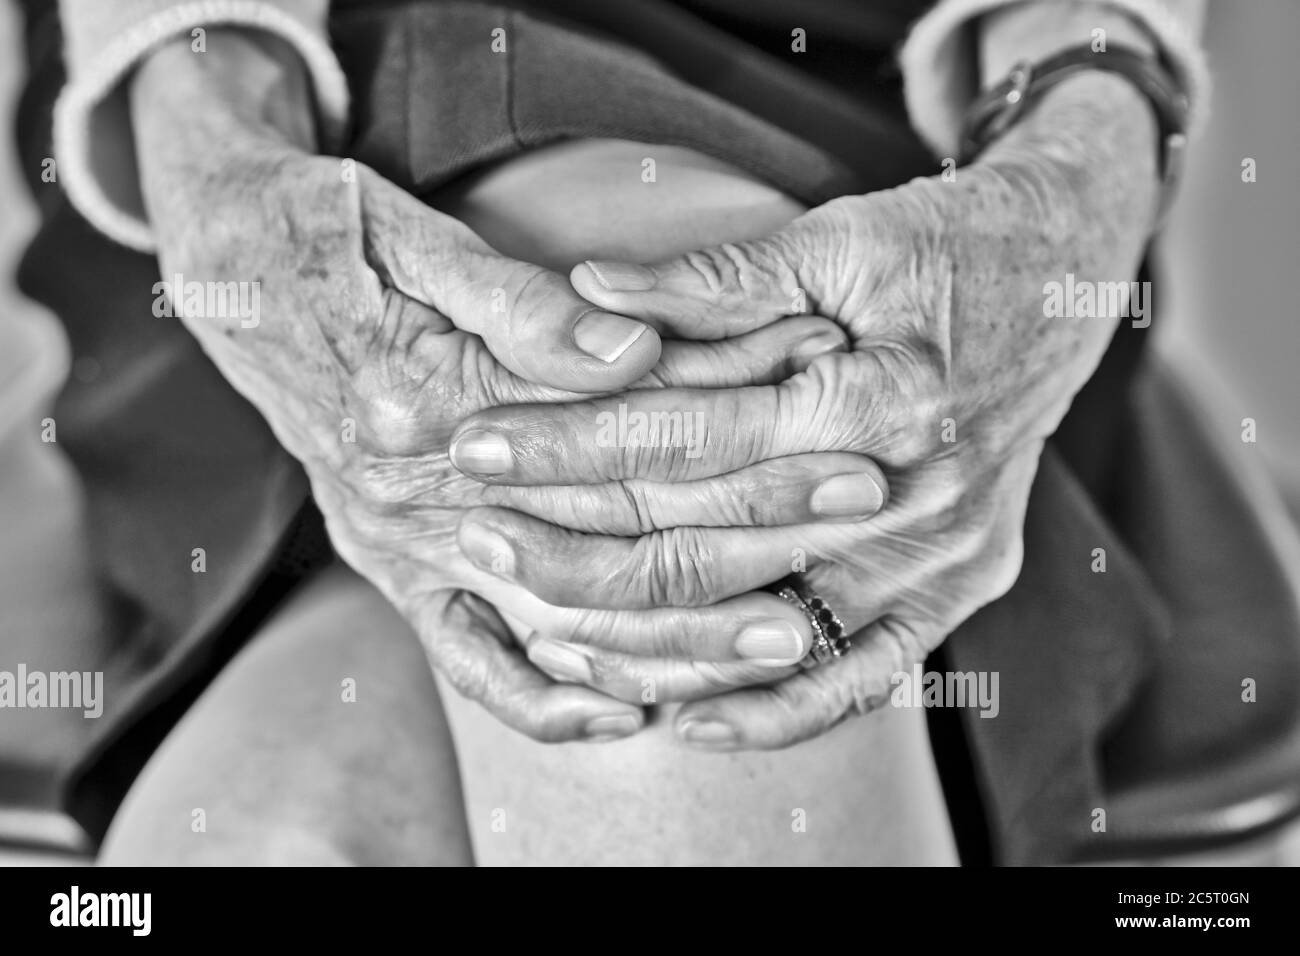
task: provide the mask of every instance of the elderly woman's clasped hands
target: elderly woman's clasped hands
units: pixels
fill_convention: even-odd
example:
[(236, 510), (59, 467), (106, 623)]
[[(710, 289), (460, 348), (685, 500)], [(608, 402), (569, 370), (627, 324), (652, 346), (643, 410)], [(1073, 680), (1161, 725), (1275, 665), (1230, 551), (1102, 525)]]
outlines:
[[(1122, 116), (1137, 142), (1154, 135), (1144, 102), (1122, 81), (1095, 75), (1062, 87), (973, 166), (885, 191), (826, 203), (770, 237), (648, 265), (588, 261), (565, 277), (500, 256), (462, 224), (435, 212), (363, 168), (340, 184), (337, 164), (267, 130), (262, 117), (218, 116), (222, 137), (196, 127), (196, 142), (227, 142), (221, 174), (183, 191), (167, 184), (196, 177), (165, 120), (168, 109), (140, 110), (141, 156), (164, 167), (144, 176), (166, 275), (263, 274), (267, 290), (296, 289), (295, 301), (272, 302), (252, 334), (198, 323), (192, 329), (229, 380), (264, 413), (283, 445), (303, 463), (339, 554), (387, 595), (421, 635), (438, 670), (507, 723), (541, 740), (607, 739), (637, 732), (645, 705), (685, 700), (674, 721), (682, 741), (711, 749), (783, 747), (887, 701), (893, 675), (922, 659), (973, 611), (1007, 591), (1019, 573), (1023, 516), (1041, 449), (1105, 350), (1114, 322), (1046, 318), (1042, 287), (1051, 279), (1132, 275), (1156, 204), (1151, 150), (1070, 149), (1099, 111)], [(837, 613), (853, 643), (846, 656), (804, 670), (815, 636), (804, 611), (766, 588), (794, 572)], [(296, 261), (249, 262), (238, 235), (317, 235)], [(230, 242), (193, 246), (167, 225), (215, 208), (231, 219)], [(287, 198), (270, 210), (242, 187), (255, 174)], [(153, 95), (183, 104), (192, 92), (174, 79)], [(279, 313), (312, 315), (311, 327), (275, 321)]]

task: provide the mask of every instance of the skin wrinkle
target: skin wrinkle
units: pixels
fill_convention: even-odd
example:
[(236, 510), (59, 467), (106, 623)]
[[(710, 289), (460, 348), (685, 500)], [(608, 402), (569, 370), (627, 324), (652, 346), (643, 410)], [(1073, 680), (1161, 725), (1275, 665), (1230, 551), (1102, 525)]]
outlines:
[(632, 482), (625, 480), (619, 480), (614, 484), (622, 493), (632, 515), (634, 524), (632, 530), (635, 535), (644, 535), (650, 532), (657, 524), (652, 508), (645, 495), (639, 492)]
[[(794, 257), (791, 245), (798, 247), (797, 241), (782, 237), (770, 237), (765, 241), (776, 248), (770, 256), (760, 259), (757, 265), (751, 260), (746, 260), (750, 271), (757, 269), (759, 279), (756, 284), (760, 289), (766, 287), (780, 305), (776, 315), (792, 312), (791, 305), (796, 289), (801, 289), (804, 284), (800, 279), (800, 273), (788, 264)], [(748, 296), (750, 290), (746, 290), (742, 280), (741, 289)]]
[(528, 290), (540, 279), (545, 278), (545, 274), (540, 268), (530, 272), (523, 283), (517, 289), (506, 314), (510, 323), (512, 333), (508, 340), (510, 344), (510, 353), (512, 358), (517, 357), (517, 350), (521, 348), (537, 348), (536, 343), (530, 340), (530, 320), (535, 318), (532, 309), (520, 309), (521, 302), (528, 302)]
[(711, 579), (710, 572), (715, 563), (698, 528), (684, 527), (660, 532), (661, 550), (665, 556), (662, 562), (666, 571), (671, 572), (664, 589), (667, 606), (700, 606), (714, 603), (716, 594), (722, 593), (719, 583)]
[[(594, 531), (617, 536), (637, 536), (671, 524), (717, 527), (736, 527), (789, 523), (789, 507), (806, 508), (812, 485), (821, 474), (801, 458), (797, 464), (766, 462), (718, 479), (699, 479), (674, 485), (672, 498), (664, 498), (665, 487), (640, 479), (623, 479), (603, 485), (522, 486), (482, 485), (483, 503), (513, 509), (551, 523), (579, 531)], [(846, 474), (861, 466), (850, 456), (834, 469)], [(639, 504), (629, 504), (629, 495)]]
[[(426, 467), (423, 475), (417, 469), (421, 463), (404, 459), (372, 458), (363, 465), (363, 480), (376, 505), (396, 518), (406, 511), (408, 506), (421, 503), (421, 498), (437, 502), (462, 497), (467, 493), (473, 493), (478, 486), (457, 473), (451, 472), (439, 463)], [(445, 510), (446, 505), (423, 505), (427, 510)], [(388, 529), (385, 533), (393, 533), (393, 529)], [(467, 503), (472, 503), (472, 496)]]

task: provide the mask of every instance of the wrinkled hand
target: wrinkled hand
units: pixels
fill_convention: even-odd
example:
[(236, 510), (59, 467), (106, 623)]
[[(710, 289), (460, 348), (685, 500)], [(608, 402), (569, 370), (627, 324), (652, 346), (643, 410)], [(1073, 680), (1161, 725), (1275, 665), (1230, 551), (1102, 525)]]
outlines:
[[(221, 34), (224, 69), (209, 73), (209, 56), (195, 58), (184, 44), (160, 49), (141, 70), (132, 87), (137, 147), (147, 208), (159, 242), (162, 273), (192, 282), (249, 282), (258, 287), (257, 314), (185, 314), (183, 320), (228, 380), (259, 409), (284, 447), (304, 465), (337, 552), (381, 590), (416, 628), (436, 665), (462, 693), (481, 702), (508, 724), (543, 740), (614, 736), (634, 732), (642, 722), (642, 710), (573, 684), (556, 684), (527, 662), (492, 605), (469, 594), (477, 591), (530, 627), (570, 628), (576, 614), (547, 606), (464, 560), (454, 535), (464, 508), (489, 503), (615, 532), (641, 516), (665, 512), (708, 517), (727, 488), (637, 489), (633, 486), (542, 490), (485, 487), (460, 475), (448, 464), (447, 443), (456, 423), (473, 413), (501, 404), (562, 402), (636, 383), (660, 387), (719, 387), (754, 381), (775, 381), (807, 363), (797, 355), (814, 338), (819, 350), (842, 347), (843, 335), (825, 320), (806, 318), (722, 342), (664, 343), (645, 325), (591, 308), (560, 275), (500, 256), (462, 224), (421, 204), (365, 167), (308, 154), (305, 142), (287, 142), (280, 124), (268, 127), (261, 112), (239, 113), (240, 97), (251, 92), (258, 103), (284, 74), (238, 34)], [(770, 507), (770, 520), (807, 517), (810, 491), (837, 461), (857, 471), (875, 467), (852, 456), (810, 456), (765, 465), (733, 481), (787, 488), (789, 501)]]
[[(1072, 273), (1080, 280), (1126, 281), (1135, 274), (1154, 206), (1153, 150), (1095, 142), (1099, 113), (1121, 96), (1116, 143), (1151, 143), (1146, 107), (1105, 76), (1058, 87), (1049, 108), (952, 181), (918, 180), (887, 192), (832, 201), (762, 241), (717, 247), (646, 267), (597, 262), (574, 269), (573, 286), (597, 306), (648, 321), (667, 334), (708, 321), (722, 335), (806, 310), (835, 319), (851, 337), (851, 352), (826, 355), (783, 384), (721, 392), (641, 392), (561, 407), (491, 408), (461, 425), (452, 457), (462, 471), (488, 483), (544, 486), (633, 479), (673, 482), (714, 480), (759, 462), (810, 452), (849, 452), (882, 462), (890, 479), (890, 503), (874, 521), (775, 528), (677, 528), (634, 539), (581, 535), (497, 508), (470, 512), (461, 523), (462, 542), (492, 538), (513, 557), (499, 573), (552, 603), (568, 604), (599, 594), (610, 608), (658, 608), (665, 625), (652, 645), (620, 632), (545, 633), (529, 645), (532, 657), (554, 672), (629, 699), (651, 674), (666, 682), (662, 696), (692, 699), (716, 694), (718, 674), (700, 663), (735, 659), (735, 631), (711, 608), (800, 569), (855, 634), (853, 652), (831, 665), (791, 675), (772, 686), (741, 690), (686, 705), (675, 720), (685, 740), (715, 748), (780, 746), (820, 733), (850, 714), (867, 712), (888, 700), (892, 676), (919, 661), (973, 611), (1006, 592), (1019, 573), (1023, 516), (1040, 449), (1094, 369), (1115, 328), (1115, 318), (1046, 318), (1043, 285)], [(692, 458), (676, 447), (613, 447), (599, 441), (597, 423), (623, 404), (630, 413), (672, 408), (696, 415), (708, 427), (702, 455)], [(461, 440), (488, 435), (507, 449), (489, 474), (458, 455)], [(1077, 142), (1061, 131), (1084, 130)]]

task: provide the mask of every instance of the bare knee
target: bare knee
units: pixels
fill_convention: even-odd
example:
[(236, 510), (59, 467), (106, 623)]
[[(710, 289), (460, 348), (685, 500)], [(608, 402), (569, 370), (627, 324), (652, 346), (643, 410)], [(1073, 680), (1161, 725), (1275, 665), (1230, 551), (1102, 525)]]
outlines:
[(109, 833), (102, 858), (109, 863), (204, 863), (335, 865), (391, 863), (464, 863), (468, 857), (458, 773), (437, 690), (417, 640), (402, 619), (374, 589), (347, 570), (326, 571), (287, 603), (209, 688), (155, 754), (132, 789)]

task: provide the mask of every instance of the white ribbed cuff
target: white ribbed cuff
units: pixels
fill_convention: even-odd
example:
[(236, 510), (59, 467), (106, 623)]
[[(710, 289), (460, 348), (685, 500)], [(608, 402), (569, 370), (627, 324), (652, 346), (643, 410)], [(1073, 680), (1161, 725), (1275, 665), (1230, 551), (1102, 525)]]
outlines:
[[(956, 156), (959, 150), (961, 129), (966, 109), (980, 92), (970, 85), (973, 50), (962, 46), (968, 38), (965, 28), (973, 20), (996, 9), (1021, 0), (943, 0), (915, 24), (900, 54), (907, 110), (913, 127), (937, 156)], [(1158, 0), (1105, 0), (1107, 5), (1134, 18), (1150, 32), (1190, 98), (1189, 132), (1195, 134), (1202, 124), (1210, 83), (1205, 58), (1196, 36)]]
[(74, 80), (64, 87), (55, 106), (54, 142), (60, 180), (75, 207), (100, 231), (123, 245), (142, 252), (153, 252), (156, 244), (139, 203), (125, 200), (123, 184), (106, 183), (103, 170), (112, 170), (122, 176), (135, 176), (132, 139), (125, 112), (105, 124), (95, 124), (95, 117), (137, 63), (161, 43), (199, 27), (238, 26), (267, 31), (290, 43), (302, 56), (312, 78), (324, 141), (330, 146), (341, 143), (346, 124), (349, 99), (348, 84), (337, 59), (324, 37), (266, 0), (196, 0), (171, 7), (145, 19), (112, 40), (91, 62), (78, 64)]

